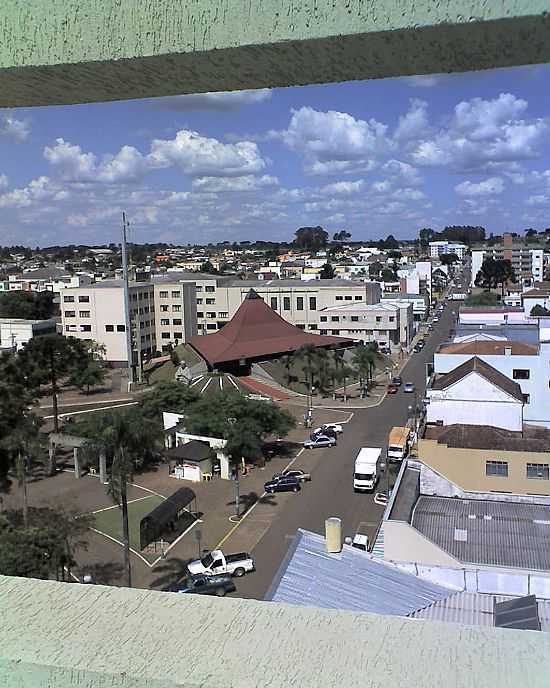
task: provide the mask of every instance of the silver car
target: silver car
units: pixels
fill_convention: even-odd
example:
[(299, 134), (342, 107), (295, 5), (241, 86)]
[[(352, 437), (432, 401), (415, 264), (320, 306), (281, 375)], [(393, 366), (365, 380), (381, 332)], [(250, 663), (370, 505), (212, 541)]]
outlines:
[(312, 449), (318, 447), (330, 447), (335, 446), (337, 442), (335, 437), (328, 436), (324, 435), (317, 435), (307, 440), (303, 444), (304, 448), (308, 449)]

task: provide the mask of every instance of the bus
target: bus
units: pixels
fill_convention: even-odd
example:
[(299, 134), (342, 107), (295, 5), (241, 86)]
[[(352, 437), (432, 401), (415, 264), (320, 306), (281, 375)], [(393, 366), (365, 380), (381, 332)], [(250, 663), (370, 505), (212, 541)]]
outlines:
[(389, 460), (398, 461), (402, 461), (407, 456), (408, 450), (408, 443), (410, 435), (410, 429), (407, 427), (393, 427), (390, 432), (388, 441), (387, 456)]

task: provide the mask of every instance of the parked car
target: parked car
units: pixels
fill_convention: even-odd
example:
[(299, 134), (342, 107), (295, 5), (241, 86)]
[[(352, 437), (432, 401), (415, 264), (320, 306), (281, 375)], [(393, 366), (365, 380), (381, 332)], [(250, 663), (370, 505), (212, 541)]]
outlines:
[(311, 481), (311, 474), (306, 472), (301, 469), (287, 469), (281, 473), (272, 475), (272, 481), (280, 479), (284, 477), (292, 477), (296, 479), (301, 482), (307, 482)]
[(387, 387), (387, 394), (397, 394), (398, 390), (398, 387), (394, 384), (390, 383)]
[(394, 385), (398, 387), (401, 386), (402, 382), (402, 378), (399, 376), (395, 376), (394, 378), (393, 376), (391, 383)]
[(338, 434), (343, 433), (343, 429), (342, 425), (334, 423), (327, 423), (329, 424), (324, 424), (318, 428), (312, 431), (316, 434), (328, 434), (326, 430), (331, 430)]
[(190, 562), (187, 567), (191, 575), (200, 574), (207, 575), (227, 574), (239, 577), (247, 573), (255, 570), (254, 562), (248, 553), (241, 553), (225, 555), (222, 550), (213, 550), (201, 558)]
[(433, 323), (435, 323), (439, 322), (439, 317), (436, 315), (433, 319)]
[(337, 433), (334, 429), (330, 428), (323, 429), (319, 428), (319, 429), (313, 431), (310, 435), (310, 439), (315, 439), (316, 437), (323, 436), (331, 437), (337, 440)]
[(424, 340), (419, 340), (414, 347), (414, 351), (417, 352), (421, 352), (423, 349), (425, 345), (425, 344)]
[(181, 585), (173, 586), (167, 590), (172, 592), (214, 595), (222, 597), (229, 592), (234, 592), (236, 588), (232, 580), (230, 575), (189, 575)]
[(405, 383), (403, 390), (406, 393), (411, 393), (415, 392), (415, 387), (414, 383), (410, 382), (406, 382), (408, 383)]
[(427, 328), (429, 332), (434, 330), (434, 326), (431, 324), (429, 324)]
[(304, 442), (303, 445), (306, 449), (312, 449), (318, 447), (330, 447), (335, 446), (337, 442), (335, 436), (321, 435), (314, 435)]
[(383, 506), (387, 505), (388, 501), (388, 497), (389, 496), (384, 493), (376, 493), (374, 497), (374, 502), (379, 505)]
[(301, 490), (301, 485), (299, 480), (295, 477), (287, 476), (289, 477), (279, 477), (264, 484), (264, 492), (272, 494), (278, 492), (289, 492), (287, 491), (298, 492)]

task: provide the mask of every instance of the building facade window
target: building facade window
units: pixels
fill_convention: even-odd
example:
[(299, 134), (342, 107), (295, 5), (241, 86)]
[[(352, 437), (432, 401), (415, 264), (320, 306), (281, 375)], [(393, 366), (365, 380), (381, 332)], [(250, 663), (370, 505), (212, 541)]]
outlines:
[(181, 326), (182, 324), (182, 320), (179, 318), (175, 319), (173, 319), (173, 326)]
[(200, 311), (197, 312), (197, 317), (199, 318), (203, 318), (204, 316), (204, 312)]
[(163, 326), (169, 326), (170, 322), (169, 319), (165, 318), (162, 318), (160, 321), (160, 325)]
[(172, 291), (171, 294), (172, 298), (180, 298), (181, 296), (181, 292), (179, 291)]
[(303, 311), (304, 309), (304, 298), (302, 297), (297, 297), (296, 302), (296, 309), (300, 311)]
[(291, 304), (290, 297), (283, 297), (283, 309), (286, 311), (290, 311), (291, 307)]
[(215, 291), (215, 287), (213, 286), (206, 286), (205, 289), (206, 292), (211, 293)]
[(125, 332), (126, 330), (125, 326), (124, 324), (120, 324), (116, 326), (117, 333), (118, 332)]
[(206, 315), (206, 317), (212, 319), (216, 318), (216, 313), (214, 312), (207, 312)]
[(550, 464), (546, 463), (527, 463), (526, 468), (526, 477), (529, 479), (536, 479), (549, 480), (550, 476)]
[(162, 332), (161, 334), (161, 338), (164, 339), (170, 339), (170, 332)]
[(90, 301), (90, 297), (87, 295), (79, 295), (78, 299), (79, 303), (89, 303)]
[(229, 313), (227, 312), (220, 312), (219, 315), (220, 318), (227, 318), (229, 317)]
[(79, 311), (79, 317), (82, 318), (89, 318), (90, 316), (90, 311), (86, 310), (87, 311)]
[(312, 296), (313, 297), (309, 297), (309, 309), (313, 311), (317, 309), (317, 302), (316, 297)]
[(278, 301), (277, 297), (271, 297), (270, 302), (271, 308), (276, 311), (278, 308)]
[(508, 462), (504, 461), (490, 460), (486, 462), (486, 476), (493, 476), (508, 477)]
[(327, 322), (327, 316), (320, 316), (320, 322)]
[(340, 334), (340, 330), (339, 329), (337, 330), (333, 330), (331, 331), (332, 335), (338, 335)]
[(74, 303), (75, 299), (73, 295), (69, 296), (70, 295), (64, 295), (63, 297), (63, 301), (66, 303)]
[(331, 322), (339, 322), (339, 316), (331, 316)]
[(105, 331), (108, 332), (114, 332), (114, 325), (105, 325)]
[(175, 312), (181, 312), (181, 305), (177, 304), (173, 304), (175, 305), (172, 305), (172, 311)]
[(359, 317), (357, 316), (351, 316), (351, 321), (353, 322), (357, 322), (359, 321)]
[(68, 309), (64, 314), (66, 318), (73, 318), (76, 316), (76, 312), (73, 310), (69, 311)]
[(529, 404), (530, 402), (530, 394), (522, 394), (522, 396), (524, 404)]
[(530, 370), (528, 369), (513, 369), (513, 379), (526, 380), (530, 378)]
[(343, 300), (343, 296), (339, 295), (338, 294), (335, 298), (336, 301), (341, 301)]
[(168, 305), (161, 305), (160, 307), (160, 311), (163, 312), (168, 312), (169, 308)]
[(309, 327), (310, 330), (316, 330), (318, 329), (317, 324), (310, 324)]
[(382, 319), (382, 317), (380, 316), (376, 316), (376, 323), (381, 323)]
[(207, 330), (216, 330), (217, 328), (216, 324), (207, 324)]
[(362, 296), (358, 295), (357, 294), (354, 298), (355, 301), (360, 301), (362, 300)]
[(168, 298), (168, 292), (167, 290), (165, 291), (160, 291), (159, 294), (160, 298)]
[(80, 327), (80, 331), (83, 332), (91, 332), (91, 325), (81, 325)]
[(215, 299), (213, 298), (207, 298), (206, 300), (206, 304), (209, 305), (214, 305), (215, 303)]

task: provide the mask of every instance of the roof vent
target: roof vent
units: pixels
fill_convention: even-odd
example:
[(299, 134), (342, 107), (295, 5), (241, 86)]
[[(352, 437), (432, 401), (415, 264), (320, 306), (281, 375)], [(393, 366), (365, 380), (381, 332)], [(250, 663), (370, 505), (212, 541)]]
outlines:
[(342, 549), (341, 519), (335, 517), (331, 517), (325, 520), (325, 529), (326, 551), (329, 553), (339, 553)]
[(458, 542), (467, 542), (467, 531), (468, 530), (455, 528), (454, 531), (454, 540)]
[(472, 520), (476, 520), (476, 515), (474, 514), (468, 514), (468, 519)]
[(505, 346), (504, 349), (504, 354), (508, 356), (511, 355), (512, 355), (512, 347), (510, 346)]

